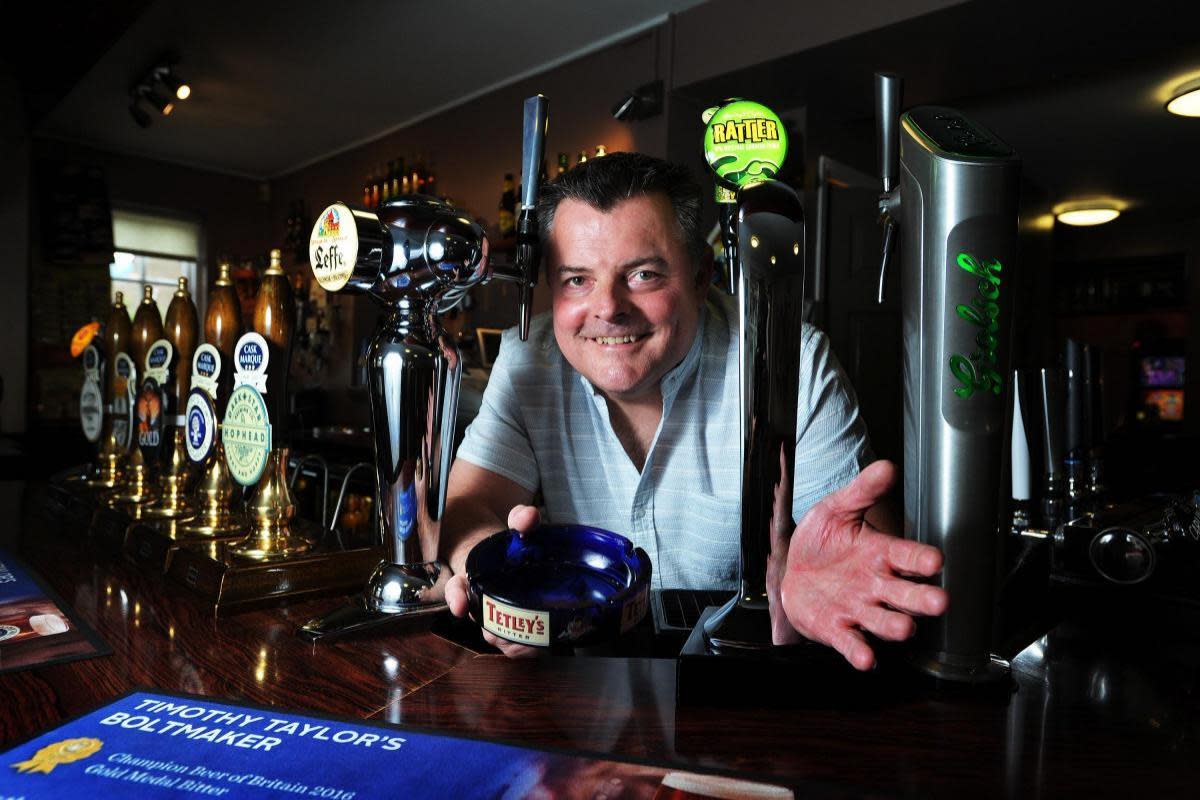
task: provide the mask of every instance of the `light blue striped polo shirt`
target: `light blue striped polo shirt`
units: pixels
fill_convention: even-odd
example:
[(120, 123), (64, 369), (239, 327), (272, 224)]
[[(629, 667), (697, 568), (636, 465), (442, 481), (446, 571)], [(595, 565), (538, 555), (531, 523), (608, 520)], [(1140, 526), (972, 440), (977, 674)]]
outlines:
[[(640, 474), (611, 427), (606, 399), (564, 359), (557, 345), (548, 312), (534, 319), (527, 342), (520, 341), (514, 328), (506, 331), (475, 421), (468, 427), (457, 456), (505, 477), (530, 490), (542, 489), (544, 522), (589, 524), (624, 534), (650, 555), (656, 588), (736, 589), (739, 554), (740, 497), (739, 402), (735, 300), (713, 291), (708, 298), (695, 342), (681, 363), (662, 378), (663, 416)], [(802, 338), (793, 515), (797, 520), (825, 494), (848, 483), (872, 458), (854, 395), (823, 333), (806, 323), (799, 334)]]

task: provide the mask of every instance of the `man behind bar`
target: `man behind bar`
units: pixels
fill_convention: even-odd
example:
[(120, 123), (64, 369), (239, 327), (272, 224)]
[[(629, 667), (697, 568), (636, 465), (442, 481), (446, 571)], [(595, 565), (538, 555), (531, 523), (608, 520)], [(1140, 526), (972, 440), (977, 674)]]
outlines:
[[(538, 209), (553, 311), (534, 320), (526, 343), (507, 330), (476, 419), (467, 430), (451, 473), (440, 550), (454, 572), (446, 598), (456, 616), (466, 614), (465, 557), (478, 540), (509, 526), (525, 532), (539, 523), (539, 512), (531, 504), (540, 489), (548, 522), (588, 524), (622, 533), (650, 554), (657, 588), (736, 589), (739, 560), (741, 483), (736, 307), (731, 298), (711, 290), (712, 260), (700, 227), (701, 190), (685, 169), (643, 154), (618, 153), (583, 163), (543, 187)], [(888, 640), (907, 639), (916, 629), (911, 615), (938, 615), (946, 609), (945, 591), (907, 578), (937, 574), (943, 561), (938, 549), (896, 537), (883, 503), (896, 478), (893, 463), (873, 460), (853, 394), (822, 332), (803, 324), (793, 505), (794, 530), (773, 530), (767, 580), (774, 642), (787, 644), (802, 636), (833, 646), (858, 670), (871, 669), (875, 657), (862, 632)], [(536, 652), (485, 633), (487, 640), (512, 657)]]

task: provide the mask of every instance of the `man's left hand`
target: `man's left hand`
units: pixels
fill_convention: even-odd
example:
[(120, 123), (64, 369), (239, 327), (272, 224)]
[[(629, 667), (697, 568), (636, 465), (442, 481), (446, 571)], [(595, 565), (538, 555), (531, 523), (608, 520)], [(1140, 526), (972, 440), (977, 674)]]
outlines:
[(886, 496), (896, 479), (896, 466), (890, 462), (880, 460), (868, 466), (851, 483), (817, 503), (796, 526), (786, 547), (786, 563), (780, 563), (784, 545), (777, 534), (767, 580), (772, 607), (773, 635), (777, 644), (795, 640), (795, 633), (833, 647), (858, 670), (869, 670), (875, 665), (875, 654), (865, 639), (864, 630), (884, 640), (900, 641), (915, 633), (914, 615), (937, 616), (945, 612), (949, 597), (943, 588), (909, 580), (914, 577), (931, 577), (941, 571), (943, 556), (937, 548), (883, 533), (866, 520), (866, 511)]

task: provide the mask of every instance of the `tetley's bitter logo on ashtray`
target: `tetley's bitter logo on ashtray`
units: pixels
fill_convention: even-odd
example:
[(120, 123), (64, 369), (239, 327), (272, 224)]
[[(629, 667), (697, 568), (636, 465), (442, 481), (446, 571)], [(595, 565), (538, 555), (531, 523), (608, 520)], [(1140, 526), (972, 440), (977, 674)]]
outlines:
[(969, 304), (956, 305), (956, 314), (966, 323), (978, 327), (975, 342), (976, 348), (970, 355), (952, 354), (949, 359), (950, 372), (962, 384), (953, 390), (958, 397), (968, 399), (977, 391), (1001, 395), (1003, 388), (1003, 377), (998, 368), (1001, 278), (1002, 266), (998, 259), (981, 262), (966, 252), (958, 254), (955, 262), (957, 267), (978, 278), (975, 295)]
[(335, 292), (345, 286), (352, 274), (357, 257), (358, 245), (357, 229), (353, 219), (353, 213), (345, 204), (335, 203), (324, 210), (310, 234), (309, 259), (316, 280), (326, 291)]
[(192, 385), (205, 391), (211, 397), (215, 398), (218, 390), (218, 380), (221, 369), (221, 354), (213, 345), (206, 343), (198, 347), (193, 357), (193, 364)]
[(708, 109), (703, 116), (706, 126), (704, 137), (704, 152), (707, 161), (722, 187), (729, 191), (754, 182), (775, 178), (786, 156), (788, 141), (787, 132), (780, 118), (769, 108), (753, 101), (735, 100), (718, 107)]
[(549, 612), (528, 610), (509, 605), (483, 594), (482, 601), (482, 625), (484, 629), (500, 637), (510, 641), (537, 646), (550, 646), (549, 622)]
[(252, 386), (261, 394), (267, 393), (267, 368), (270, 355), (266, 339), (258, 332), (248, 332), (238, 340), (234, 353), (235, 369), (234, 381), (236, 386)]
[(235, 480), (245, 486), (254, 485), (262, 475), (272, 443), (272, 430), (266, 406), (261, 395), (252, 385), (242, 385), (235, 389), (230, 397), (222, 425), (222, 440), (224, 444), (227, 464)]

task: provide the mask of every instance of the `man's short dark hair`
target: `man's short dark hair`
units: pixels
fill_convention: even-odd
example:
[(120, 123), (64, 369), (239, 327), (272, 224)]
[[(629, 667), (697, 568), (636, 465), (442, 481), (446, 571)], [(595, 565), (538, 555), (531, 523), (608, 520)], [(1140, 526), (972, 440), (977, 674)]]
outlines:
[(700, 266), (706, 242), (701, 226), (701, 189), (687, 168), (641, 153), (617, 152), (581, 163), (542, 186), (538, 202), (538, 222), (543, 241), (547, 240), (552, 230), (556, 208), (561, 201), (568, 199), (578, 200), (602, 212), (607, 212), (624, 200), (643, 195), (662, 193), (670, 201), (687, 254), (694, 264)]

